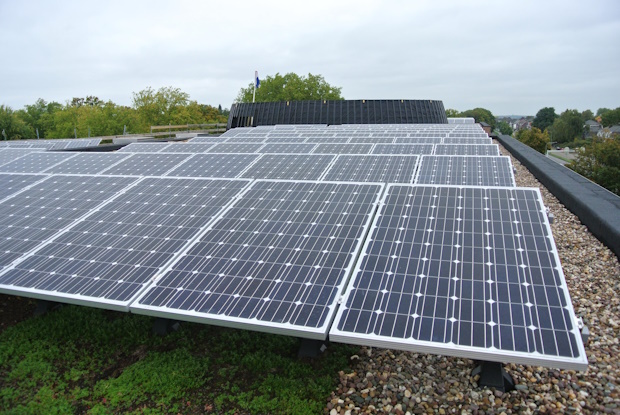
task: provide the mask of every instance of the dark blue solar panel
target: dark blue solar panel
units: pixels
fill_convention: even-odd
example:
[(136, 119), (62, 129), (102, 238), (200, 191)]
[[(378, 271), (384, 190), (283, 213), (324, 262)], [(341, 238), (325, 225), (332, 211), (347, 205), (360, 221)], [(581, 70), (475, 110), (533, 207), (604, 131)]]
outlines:
[(35, 152), (23, 156), (17, 159), (16, 160), (0, 166), (0, 172), (26, 173), (40, 173), (51, 167), (72, 157), (76, 156), (76, 153), (44, 152)]
[(255, 160), (259, 158), (260, 154), (212, 154), (199, 154), (195, 155), (167, 174), (167, 176), (186, 177), (201, 177), (224, 178), (233, 178), (237, 177), (251, 165)]
[(505, 156), (431, 156), (425, 155), (421, 158), (414, 183), (419, 184), (468, 185), (487, 186), (515, 186), (512, 164), (509, 157)]
[(21, 174), (4, 173), (0, 173), (0, 201), (9, 196), (45, 178), (46, 176), (29, 175)]
[(390, 155), (339, 155), (324, 177), (323, 180), (340, 181), (369, 182), (412, 183), (418, 156)]
[(135, 153), (125, 160), (103, 171), (101, 174), (110, 175), (152, 176), (160, 176), (165, 174), (193, 155), (189, 154), (157, 153), (152, 154), (148, 153)]
[(113, 153), (108, 152), (104, 153), (79, 153), (73, 157), (58, 164), (44, 171), (47, 174), (96, 174), (129, 157), (129, 154)]
[(306, 154), (263, 154), (260, 159), (239, 177), (258, 179), (276, 179), (299, 180), (315, 180), (320, 179), (326, 169), (336, 156), (330, 155)]

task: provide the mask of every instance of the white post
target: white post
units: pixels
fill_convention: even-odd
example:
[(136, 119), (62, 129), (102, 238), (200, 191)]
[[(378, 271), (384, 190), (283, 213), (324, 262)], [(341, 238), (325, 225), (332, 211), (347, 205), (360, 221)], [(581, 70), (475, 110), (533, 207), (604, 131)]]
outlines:
[(258, 76), (257, 70), (256, 72), (255, 70), (255, 74), (253, 82), (254, 87), (253, 90), (253, 103), (255, 102), (256, 86), (256, 80)]

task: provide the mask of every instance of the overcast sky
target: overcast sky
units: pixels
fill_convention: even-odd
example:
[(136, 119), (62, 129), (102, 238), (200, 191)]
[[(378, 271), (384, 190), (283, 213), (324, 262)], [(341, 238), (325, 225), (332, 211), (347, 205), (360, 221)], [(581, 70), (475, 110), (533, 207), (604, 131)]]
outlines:
[(200, 103), (230, 107), (241, 87), (251, 84), (255, 69), (261, 77), (277, 73), (320, 74), (332, 85), (341, 87), (345, 99), (441, 99), (445, 107), (463, 110), (484, 106), (496, 115), (534, 114), (542, 107), (553, 106), (558, 113), (570, 107), (581, 110), (620, 106), (620, 1), (543, 1), (363, 1), (242, 1), (40, 1), (0, 0), (0, 103), (18, 109), (39, 99), (64, 103), (74, 97), (93, 96), (131, 106), (132, 93), (148, 87), (176, 86)]

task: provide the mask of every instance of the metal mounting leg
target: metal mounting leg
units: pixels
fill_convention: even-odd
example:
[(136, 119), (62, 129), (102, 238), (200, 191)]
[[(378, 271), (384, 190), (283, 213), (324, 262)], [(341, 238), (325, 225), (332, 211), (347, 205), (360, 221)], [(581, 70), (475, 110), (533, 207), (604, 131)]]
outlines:
[(481, 375), (477, 383), (481, 386), (492, 387), (503, 392), (507, 392), (515, 389), (514, 381), (512, 377), (505, 371), (502, 363), (482, 361), (477, 367), (473, 369), (472, 376)]
[(320, 340), (303, 339), (302, 337), (298, 353), (298, 358), (315, 358), (327, 349), (326, 341)]
[(161, 336), (165, 336), (170, 333), (178, 330), (181, 324), (177, 321), (163, 318), (156, 318), (153, 323), (153, 327), (152, 329), (154, 334)]
[(37, 300), (36, 303), (36, 307), (33, 313), (35, 317), (36, 316), (41, 316), (46, 314), (51, 311), (58, 309), (58, 308), (62, 307), (63, 304), (46, 300)]

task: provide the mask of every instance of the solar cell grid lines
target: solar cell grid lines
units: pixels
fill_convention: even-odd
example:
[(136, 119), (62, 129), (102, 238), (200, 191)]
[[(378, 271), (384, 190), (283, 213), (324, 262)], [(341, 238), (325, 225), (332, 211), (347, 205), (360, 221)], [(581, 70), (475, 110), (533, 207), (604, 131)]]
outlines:
[(253, 153), (257, 152), (264, 145), (261, 143), (221, 143), (213, 146), (206, 152), (211, 153)]
[(11, 162), (23, 156), (38, 150), (27, 149), (15, 148), (0, 148), (0, 166)]
[(270, 332), (324, 339), (333, 315), (337, 301), (369, 223), (382, 189), (382, 185), (320, 182), (284, 182), (257, 180), (236, 202), (199, 237), (197, 243), (130, 307), (133, 312), (137, 312)]
[(237, 135), (239, 136), (229, 137), (226, 139), (225, 143), (235, 144), (254, 143), (264, 143), (266, 138), (267, 137), (261, 136), (250, 136), (252, 137)]
[(204, 153), (208, 151), (213, 145), (208, 143), (172, 143), (167, 146), (162, 152), (171, 153), (191, 153), (189, 154), (198, 153)]
[(0, 268), (7, 266), (13, 261), (24, 255), (62, 229), (72, 224), (81, 217), (91, 211), (135, 180), (130, 178), (106, 177), (52, 176), (3, 201), (0, 205), (0, 211), (4, 212), (0, 218)]
[(410, 155), (339, 155), (333, 164), (324, 176), (324, 180), (363, 182), (412, 183), (414, 177), (418, 156)]
[(509, 157), (505, 156), (447, 156), (423, 155), (420, 160), (415, 179), (416, 184), (474, 185), (481, 186), (516, 186), (511, 162)]
[(564, 278), (538, 189), (389, 185), (368, 237), (330, 334), (330, 340), (485, 360), (549, 366), (578, 370), (587, 368), (587, 360)]
[(396, 139), (393, 137), (388, 137), (390, 136), (384, 137), (361, 136), (351, 135), (349, 141), (347, 142), (352, 143), (391, 143)]
[(373, 149), (372, 154), (407, 154), (412, 155), (433, 154), (434, 144), (376, 144)]
[(261, 153), (281, 153), (285, 154), (298, 153), (311, 153), (316, 146), (316, 144), (292, 143), (266, 143), (260, 150)]
[(0, 171), (3, 172), (26, 173), (40, 173), (53, 166), (77, 155), (74, 153), (46, 152), (34, 152), (23, 156), (9, 163), (0, 166)]
[(192, 139), (190, 144), (215, 144), (220, 143), (225, 141), (229, 138), (225, 136), (198, 136)]
[(150, 143), (131, 143), (119, 149), (118, 152), (141, 153), (156, 153), (160, 152), (171, 144), (166, 142), (156, 143), (152, 142)]
[(335, 157), (334, 155), (309, 154), (263, 154), (259, 160), (245, 171), (240, 177), (255, 179), (271, 179), (294, 180), (317, 180), (322, 177), (327, 167), (331, 164)]
[(131, 154), (123, 153), (107, 153), (78, 153), (73, 157), (45, 170), (44, 173), (53, 174), (96, 174), (127, 158)]
[(0, 201), (13, 194), (37, 182), (46, 178), (47, 176), (32, 175), (22, 174), (4, 173), (0, 173)]
[(495, 156), (500, 156), (499, 147), (497, 144), (436, 144), (434, 154), (437, 155), (472, 155)]
[(467, 138), (451, 137), (447, 137), (442, 140), (441, 144), (492, 144), (492, 138)]
[(373, 148), (373, 144), (362, 144), (330, 143), (325, 143), (323, 144), (318, 144), (313, 151), (314, 154), (368, 154)]
[(437, 137), (398, 137), (393, 140), (394, 144), (438, 144), (442, 142), (443, 138)]
[(100, 304), (107, 308), (125, 309), (131, 299), (150, 283), (152, 277), (175, 255), (188, 244), (197, 233), (224, 207), (229, 204), (247, 185), (249, 181), (238, 180), (181, 179), (167, 178), (145, 178), (109, 202), (101, 206), (74, 226), (38, 249), (26, 259), (0, 275), (0, 290), (17, 292), (24, 290), (49, 299), (60, 297), (71, 302), (93, 305)]
[(259, 158), (260, 154), (212, 154), (196, 154), (167, 174), (167, 176), (184, 177), (194, 177), (233, 178), (237, 177)]
[(277, 135), (269, 134), (264, 140), (265, 143), (293, 143), (291, 144), (299, 143), (303, 143), (307, 140), (305, 137), (293, 136), (285, 134), (281, 134)]
[(191, 154), (157, 153), (137, 153), (130, 156), (130, 157), (101, 172), (101, 174), (110, 175), (145, 176), (160, 176), (171, 170), (192, 156)]

